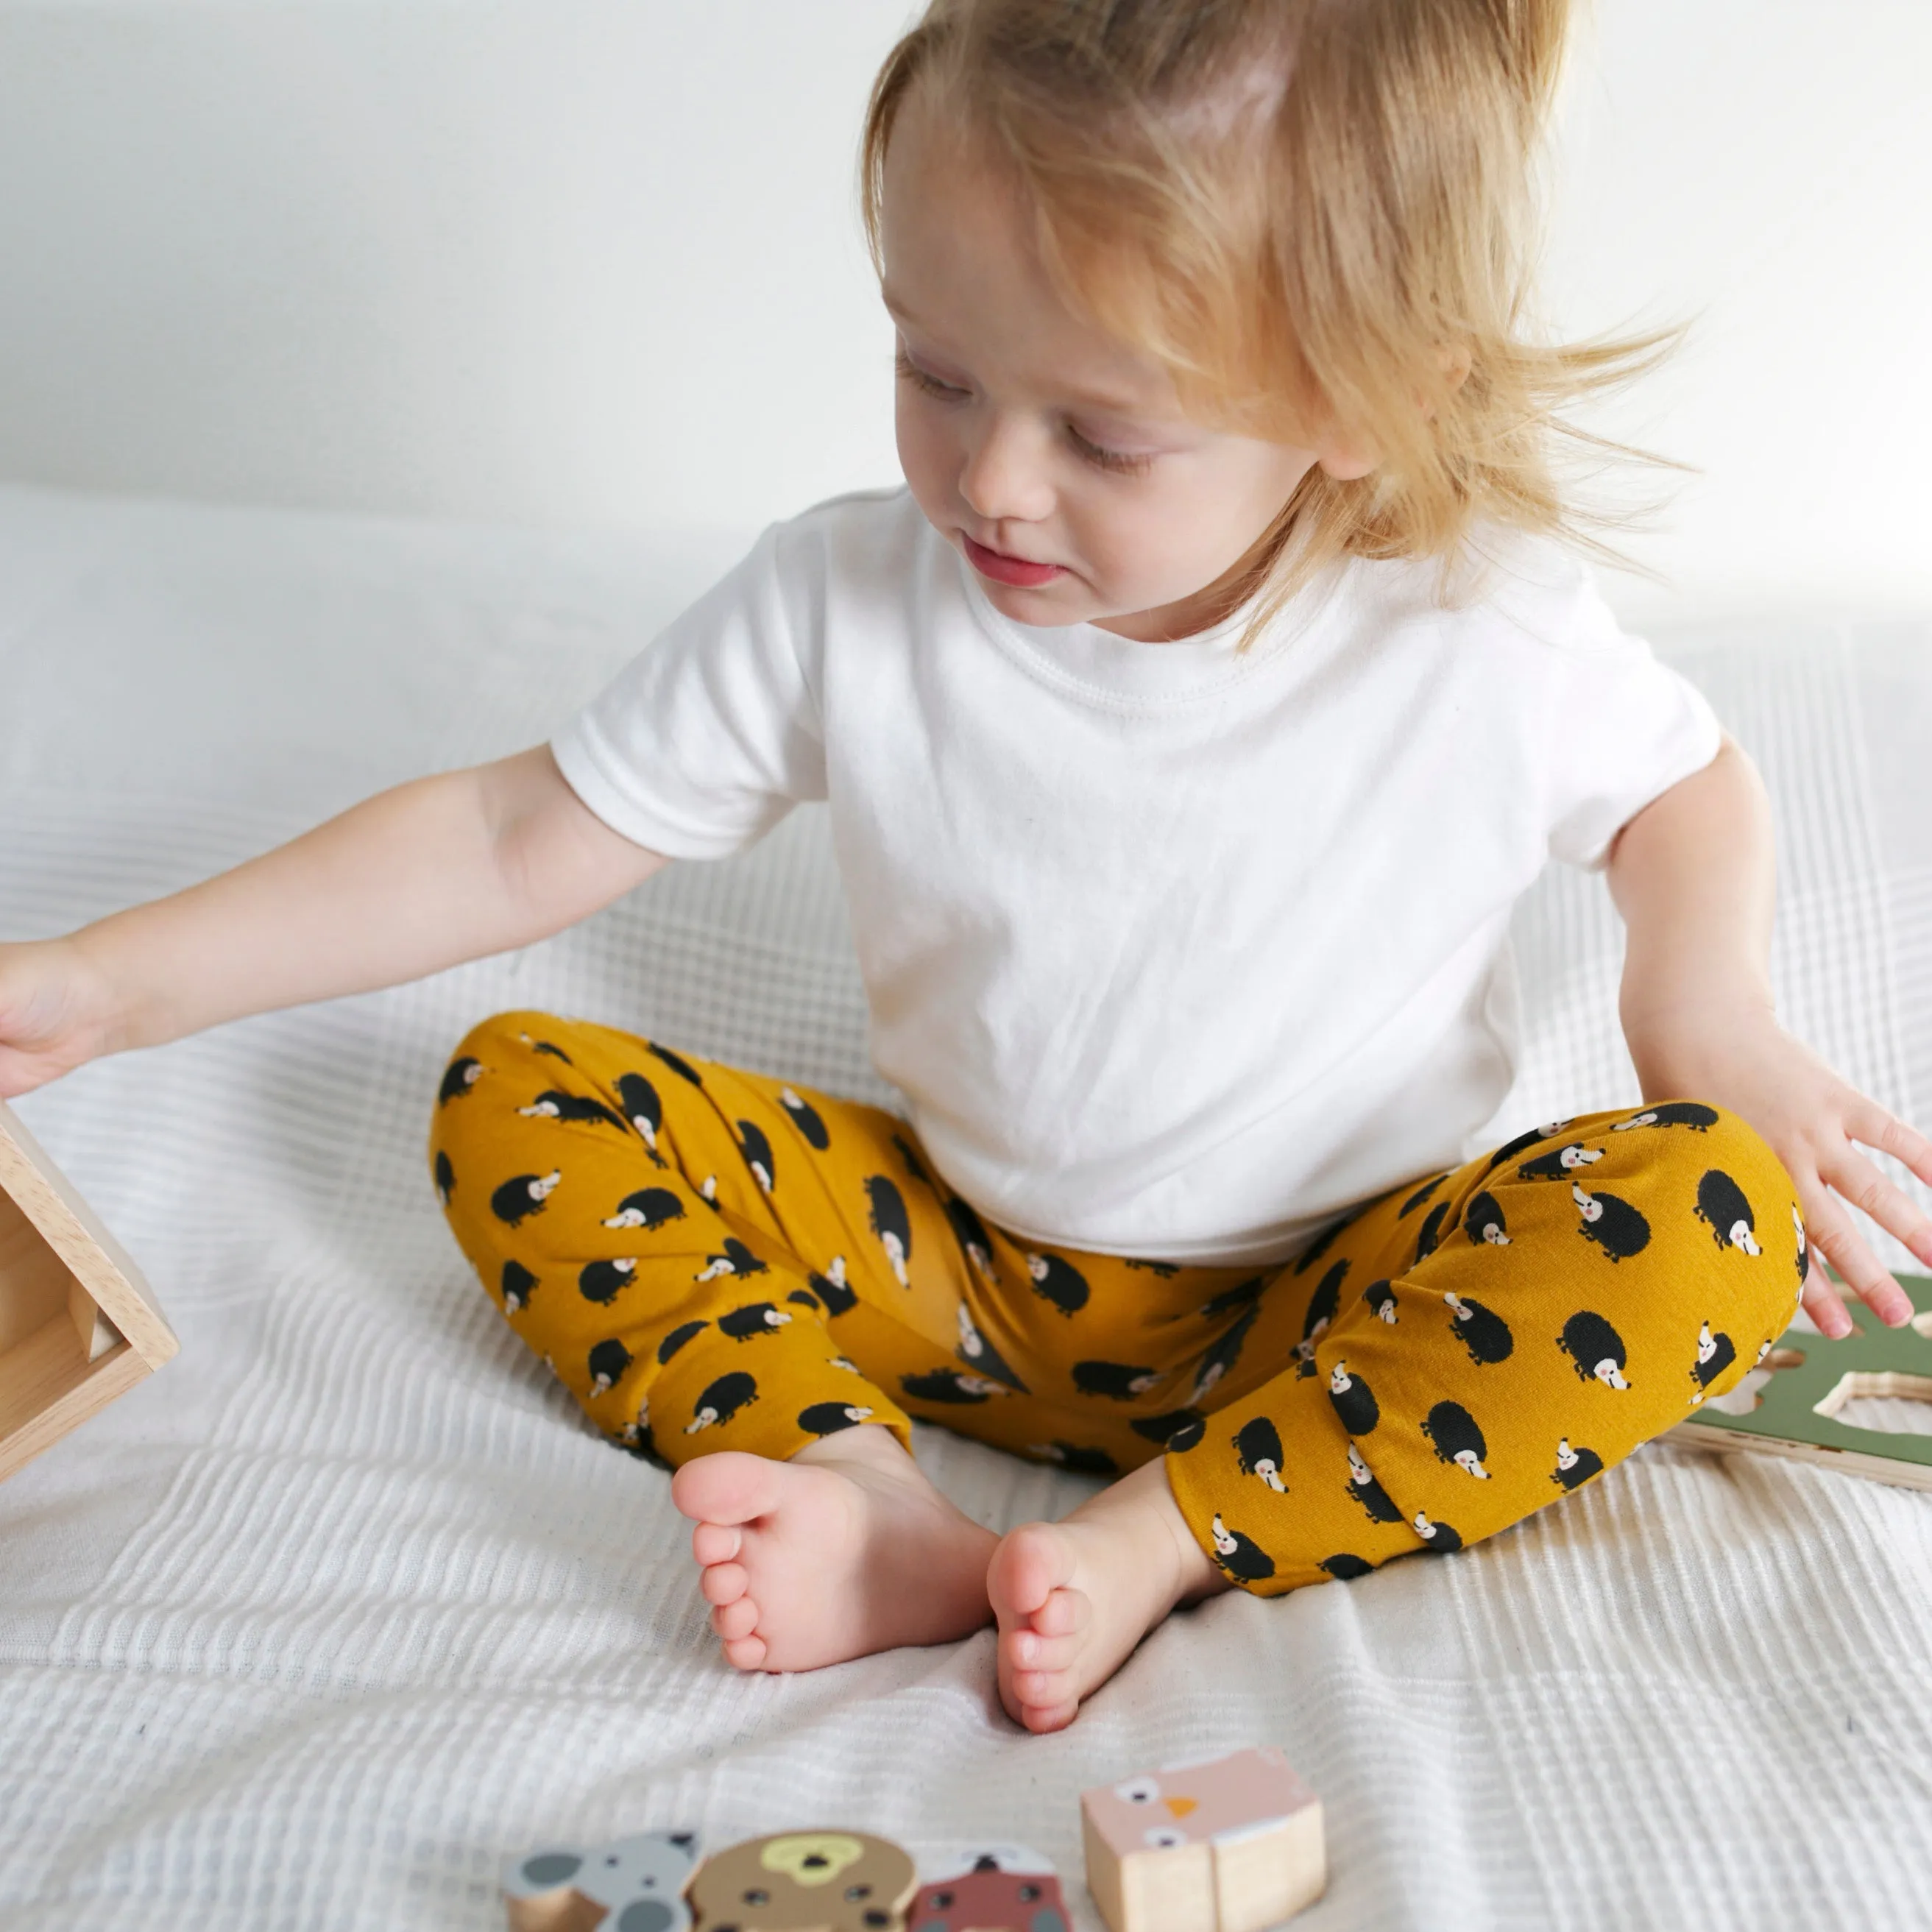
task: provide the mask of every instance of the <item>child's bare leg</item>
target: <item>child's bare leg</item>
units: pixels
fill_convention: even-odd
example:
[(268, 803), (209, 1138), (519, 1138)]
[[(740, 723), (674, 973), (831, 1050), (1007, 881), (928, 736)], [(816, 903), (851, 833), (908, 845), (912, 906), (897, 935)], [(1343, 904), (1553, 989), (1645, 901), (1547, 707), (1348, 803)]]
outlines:
[(932, 1485), (886, 1428), (866, 1424), (810, 1444), (785, 1462), (734, 1451), (698, 1458), (677, 1470), (671, 1489), (675, 1506), (695, 1522), (692, 1546), (726, 1659), (737, 1668), (777, 1672), (812, 1669), (900, 1646), (942, 1643), (967, 1636), (991, 1620), (986, 1570), (998, 1539), (959, 1511)]
[(998, 1544), (986, 1582), (999, 1628), (998, 1681), (1001, 1700), (1010, 1716), (1034, 1732), (1056, 1730), (1071, 1723), (1082, 1701), (1114, 1674), (1145, 1634), (1174, 1609), (1230, 1588), (1228, 1580), (1202, 1551), (1174, 1501), (1162, 1459), (1156, 1459), (1091, 1498), (1058, 1524), (1035, 1523), (1014, 1530)]

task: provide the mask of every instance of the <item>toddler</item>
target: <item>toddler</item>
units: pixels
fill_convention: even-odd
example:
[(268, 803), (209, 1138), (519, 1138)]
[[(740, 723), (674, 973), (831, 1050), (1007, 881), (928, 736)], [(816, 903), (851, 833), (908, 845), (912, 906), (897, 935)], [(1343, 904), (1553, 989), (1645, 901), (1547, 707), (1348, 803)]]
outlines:
[[(430, 1159), (454, 1233), (510, 1323), (614, 1442), (669, 1463), (724, 1654), (739, 1668), (790, 1671), (998, 1625), (1000, 1695), (1021, 1724), (1058, 1729), (1172, 1609), (1232, 1586), (1269, 1594), (1473, 1543), (1576, 1489), (1742, 1376), (1804, 1302), (1828, 1334), (1849, 1323), (1813, 1248), (1888, 1322), (1910, 1312), (1835, 1197), (1854, 1200), (1932, 1265), (1932, 1226), (1852, 1144), (1881, 1148), (1932, 1181), (1932, 1145), (1849, 1088), (1777, 1025), (1768, 986), (1773, 860), (1762, 788), (1696, 693), (1622, 633), (1562, 540), (1575, 529), (1551, 465), (1563, 404), (1642, 364), (1657, 342), (1550, 346), (1525, 328), (1528, 182), (1567, 24), (1559, 0), (934, 0), (878, 77), (862, 144), (866, 221), (897, 335), (898, 436), (907, 487), (842, 496), (776, 526), (546, 747), (398, 788), (234, 873), (56, 941), (0, 948), (0, 1092), (244, 1012), (385, 985), (552, 934), (681, 860), (741, 850), (802, 800), (827, 801), (869, 1005), (875, 1064), (909, 1103), (905, 1119), (584, 1021), (512, 1012), (478, 1026), (442, 1081)], [(1620, 1010), (1646, 1102), (1478, 1144), (1512, 1078), (1510, 910), (1550, 856), (1607, 871), (1629, 932)], [(1114, 1480), (1063, 1520), (994, 1537), (941, 1497), (908, 1454), (913, 1418)]]

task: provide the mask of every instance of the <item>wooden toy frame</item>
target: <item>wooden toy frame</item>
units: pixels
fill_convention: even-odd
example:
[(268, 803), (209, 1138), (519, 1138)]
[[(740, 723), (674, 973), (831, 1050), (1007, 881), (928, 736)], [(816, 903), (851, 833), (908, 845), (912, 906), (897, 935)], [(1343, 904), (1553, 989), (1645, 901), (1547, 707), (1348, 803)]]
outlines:
[(1932, 1279), (1897, 1276), (1914, 1304), (1916, 1318), (1903, 1328), (1885, 1329), (1868, 1310), (1852, 1305), (1853, 1334), (1835, 1342), (1813, 1332), (1792, 1328), (1782, 1336), (1762, 1365), (1773, 1371), (1752, 1411), (1742, 1415), (1714, 1412), (1708, 1405), (1671, 1432), (1671, 1439), (1721, 1452), (1750, 1451), (1782, 1456), (1895, 1485), (1932, 1490), (1932, 1436), (1877, 1431), (1850, 1426), (1836, 1419), (1846, 1402), (1865, 1395), (1932, 1400)]
[(172, 1358), (179, 1345), (136, 1266), (9, 1108), (0, 1102), (0, 1477), (2, 1480)]

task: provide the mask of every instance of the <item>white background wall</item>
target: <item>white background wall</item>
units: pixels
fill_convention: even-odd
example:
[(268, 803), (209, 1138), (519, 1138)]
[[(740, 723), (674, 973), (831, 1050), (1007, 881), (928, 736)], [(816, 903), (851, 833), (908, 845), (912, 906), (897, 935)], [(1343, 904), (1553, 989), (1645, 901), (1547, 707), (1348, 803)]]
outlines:
[[(86, 487), (511, 522), (746, 527), (845, 488), (892, 479), (889, 348), (854, 214), (851, 164), (865, 89), (911, 0), (290, 0), (0, 3), (0, 476)], [(1932, 4), (1899, 0), (1599, 0), (1599, 22), (1568, 103), (1550, 286), (1557, 313), (1579, 330), (1696, 316), (1700, 332), (1675, 368), (1603, 421), (1702, 466), (1661, 531), (1634, 547), (1675, 580), (1670, 596), (1629, 586), (1632, 606), (1932, 608), (1932, 380), (1925, 364), (1932, 310)]]

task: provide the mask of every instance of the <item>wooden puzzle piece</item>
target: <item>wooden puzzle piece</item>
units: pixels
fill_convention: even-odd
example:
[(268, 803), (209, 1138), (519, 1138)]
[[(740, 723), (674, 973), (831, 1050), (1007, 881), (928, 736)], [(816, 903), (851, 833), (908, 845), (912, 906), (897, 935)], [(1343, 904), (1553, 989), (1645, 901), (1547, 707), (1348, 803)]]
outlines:
[(1025, 1846), (1003, 1845), (963, 1849), (954, 1855), (926, 1863), (930, 1876), (916, 1895), (910, 1919), (910, 1932), (1070, 1932), (1071, 1922), (1052, 1863)]
[(179, 1346), (136, 1268), (10, 1108), (0, 1102), (0, 1478), (3, 1478), (171, 1358)]
[(904, 1932), (904, 1911), (916, 1886), (916, 1871), (910, 1855), (889, 1841), (858, 1832), (838, 1830), (788, 1833), (745, 1841), (706, 1859), (688, 1890), (700, 1932)]
[(1214, 1761), (1171, 1768), (1082, 1794), (1088, 1886), (1112, 1932), (1258, 1932), (1278, 1924), (1320, 1895), (1326, 1883), (1322, 1804), (1276, 1749), (1249, 1749)]
[(689, 1932), (693, 1918), (683, 1894), (698, 1864), (699, 1841), (695, 1833), (657, 1832), (638, 1834), (593, 1848), (559, 1844), (506, 1859), (500, 1876), (511, 1932)]
[(1671, 1440), (1719, 1451), (1748, 1451), (1783, 1456), (1896, 1485), (1932, 1490), (1932, 1436), (1857, 1428), (1838, 1419), (1846, 1403), (1865, 1396), (1932, 1399), (1932, 1279), (1897, 1276), (1915, 1306), (1915, 1318), (1900, 1330), (1886, 1329), (1868, 1309), (1852, 1307), (1853, 1334), (1830, 1341), (1809, 1328), (1788, 1329), (1760, 1361), (1730, 1396), (1703, 1402), (1690, 1419), (1671, 1432)]

